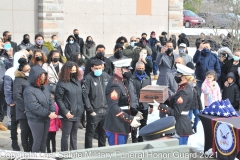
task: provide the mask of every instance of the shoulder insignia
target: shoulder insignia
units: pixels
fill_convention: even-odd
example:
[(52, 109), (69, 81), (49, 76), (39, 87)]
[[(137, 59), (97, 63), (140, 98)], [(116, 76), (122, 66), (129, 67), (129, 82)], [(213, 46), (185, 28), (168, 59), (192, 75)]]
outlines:
[(183, 100), (181, 96), (177, 99), (177, 103), (180, 104), (184, 103), (183, 102)]
[(110, 95), (110, 98), (113, 100), (117, 100), (118, 98), (118, 92), (117, 94), (116, 90), (113, 90)]

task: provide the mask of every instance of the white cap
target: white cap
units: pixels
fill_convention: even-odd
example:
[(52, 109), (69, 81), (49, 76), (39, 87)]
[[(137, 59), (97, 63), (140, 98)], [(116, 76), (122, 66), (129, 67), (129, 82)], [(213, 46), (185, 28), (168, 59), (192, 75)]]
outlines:
[(119, 61), (114, 61), (113, 64), (115, 67), (121, 68), (125, 68), (125, 67), (129, 69), (133, 69), (129, 66), (131, 66), (132, 59), (130, 58), (126, 58), (128, 59), (117, 60)]
[(194, 72), (195, 71), (190, 68), (184, 65), (180, 64), (176, 64), (177, 68), (177, 72), (181, 73), (183, 75), (188, 75), (192, 76)]
[(181, 43), (179, 46), (179, 47), (183, 47), (186, 48), (186, 44), (185, 43)]

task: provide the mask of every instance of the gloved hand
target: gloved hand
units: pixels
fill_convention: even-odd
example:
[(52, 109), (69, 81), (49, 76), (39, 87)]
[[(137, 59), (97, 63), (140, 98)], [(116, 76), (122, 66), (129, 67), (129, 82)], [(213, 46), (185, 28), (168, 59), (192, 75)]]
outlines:
[(142, 112), (138, 111), (138, 114), (137, 112), (136, 117), (139, 117), (141, 121), (143, 118), (142, 114), (144, 114)]
[(136, 120), (140, 120), (139, 117), (137, 117), (135, 116), (132, 121), (130, 125), (133, 127), (139, 127), (141, 124)]
[(160, 107), (159, 105), (158, 110), (162, 111), (160, 112), (168, 113), (168, 107), (164, 104), (160, 104)]
[(96, 114), (97, 113), (93, 112), (89, 115), (94, 116), (96, 116)]
[(150, 105), (157, 106), (157, 107), (161, 104), (159, 103), (154, 100), (152, 101), (155, 103), (147, 103)]

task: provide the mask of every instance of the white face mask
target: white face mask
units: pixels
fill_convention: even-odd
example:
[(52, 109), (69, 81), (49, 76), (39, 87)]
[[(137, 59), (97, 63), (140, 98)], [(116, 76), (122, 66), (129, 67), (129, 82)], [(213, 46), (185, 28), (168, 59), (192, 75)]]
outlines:
[(29, 77), (29, 73), (24, 73), (26, 77)]
[(140, 54), (140, 58), (141, 57), (144, 59), (146, 59), (147, 56), (148, 55), (141, 52)]

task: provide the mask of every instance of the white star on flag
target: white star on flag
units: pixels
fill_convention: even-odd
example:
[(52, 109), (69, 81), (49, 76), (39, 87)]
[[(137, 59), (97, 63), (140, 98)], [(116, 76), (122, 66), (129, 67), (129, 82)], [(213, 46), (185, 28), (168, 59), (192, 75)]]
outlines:
[(233, 113), (232, 111), (232, 115), (235, 115), (236, 114), (235, 110)]
[(204, 113), (207, 114), (209, 113), (205, 111)]
[(224, 113), (224, 116), (227, 117), (228, 115), (228, 113)]
[(212, 108), (215, 108), (216, 106), (217, 105), (213, 105)]
[(229, 109), (231, 106), (230, 104), (226, 106), (228, 106)]
[(211, 115), (215, 115), (214, 114), (213, 110), (211, 113), (210, 111)]
[(218, 110), (217, 115), (220, 116), (220, 112)]
[(227, 112), (227, 116), (228, 115), (231, 113)]

